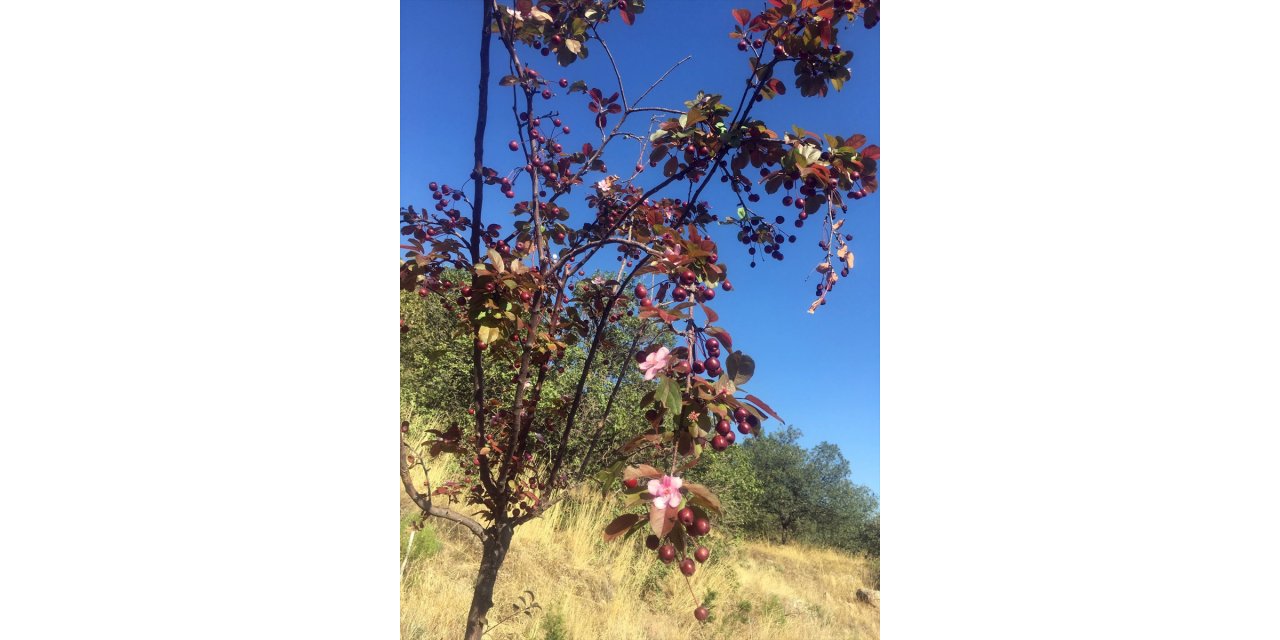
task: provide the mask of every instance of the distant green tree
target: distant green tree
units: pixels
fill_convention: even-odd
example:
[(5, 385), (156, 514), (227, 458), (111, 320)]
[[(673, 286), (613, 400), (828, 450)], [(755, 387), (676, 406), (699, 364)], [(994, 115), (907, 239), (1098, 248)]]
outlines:
[(760, 477), (752, 463), (751, 453), (744, 447), (731, 447), (719, 455), (707, 457), (687, 473), (691, 480), (705, 484), (713, 489), (721, 498), (724, 508), (722, 526), (731, 531), (758, 535), (764, 525), (761, 508), (764, 492)]
[(879, 528), (878, 499), (868, 487), (853, 484), (848, 478), (849, 464), (836, 445), (823, 441), (808, 451), (798, 443), (802, 432), (791, 425), (761, 437), (750, 438), (740, 447), (713, 458), (691, 471), (689, 475), (734, 498), (734, 520), (724, 523), (751, 536), (776, 540), (783, 543), (799, 541), (856, 552), (879, 553)]

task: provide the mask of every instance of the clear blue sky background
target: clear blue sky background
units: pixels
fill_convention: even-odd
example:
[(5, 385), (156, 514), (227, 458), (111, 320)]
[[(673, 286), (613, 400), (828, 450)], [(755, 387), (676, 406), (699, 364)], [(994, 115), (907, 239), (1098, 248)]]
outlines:
[[(837, 444), (851, 464), (851, 480), (879, 492), (879, 198), (878, 194), (851, 204), (844, 231), (852, 233), (856, 265), (814, 316), (807, 313), (818, 277), (812, 268), (821, 260), (817, 224), (796, 231), (797, 243), (783, 246), (784, 262), (764, 261), (751, 270), (745, 248), (728, 233), (717, 236), (735, 291), (718, 295), (713, 305), (739, 348), (754, 357), (758, 371), (747, 387), (803, 432), (806, 447), (825, 440)], [(477, 93), (480, 3), (428, 0), (401, 1), (401, 205), (430, 203), (429, 181), (462, 185), (470, 169)], [(633, 27), (611, 22), (601, 30), (616, 58), (632, 101), (680, 57), (693, 55), (644, 101), (644, 105), (680, 108), (700, 90), (726, 95), (725, 102), (735, 106), (748, 71), (746, 58), (727, 35), (735, 25), (729, 11), (740, 6), (757, 13), (766, 3), (754, 0), (716, 1), (650, 0)], [(851, 80), (841, 92), (803, 100), (789, 83), (787, 95), (759, 104), (752, 113), (780, 131), (796, 124), (811, 131), (847, 136), (859, 132), (879, 144), (879, 29), (869, 30), (845, 27), (839, 41), (854, 52)], [(500, 43), (493, 44), (486, 164), (505, 171), (517, 161), (505, 144), (516, 135), (511, 113), (510, 91), (495, 84), (508, 71)], [(553, 59), (522, 53), (535, 69), (550, 79), (582, 80), (611, 94), (616, 84), (603, 49), (591, 44), (589, 58), (562, 69)], [(573, 131), (560, 139), (567, 148), (599, 140), (582, 94), (559, 94), (550, 101)], [(616, 140), (605, 158), (611, 172), (628, 176), (639, 151), (635, 143)], [(722, 216), (736, 211), (736, 199), (718, 181), (702, 192), (715, 213)], [(761, 191), (763, 200), (753, 208), (765, 216), (795, 214)], [(486, 218), (509, 229), (511, 220), (490, 209)], [(505, 206), (510, 202), (493, 189), (486, 203)], [(577, 194), (565, 203), (576, 213), (586, 210)], [(627, 124), (642, 132), (647, 121), (636, 114)], [(595, 266), (617, 268), (608, 258)], [(778, 77), (790, 80), (789, 69)]]

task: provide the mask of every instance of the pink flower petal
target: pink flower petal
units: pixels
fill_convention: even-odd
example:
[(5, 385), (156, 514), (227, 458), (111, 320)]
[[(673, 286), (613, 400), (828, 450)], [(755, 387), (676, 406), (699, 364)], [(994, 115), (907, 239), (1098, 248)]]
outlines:
[(659, 480), (655, 479), (650, 479), (647, 484), (647, 492), (656, 497), (661, 494), (660, 488), (660, 484)]

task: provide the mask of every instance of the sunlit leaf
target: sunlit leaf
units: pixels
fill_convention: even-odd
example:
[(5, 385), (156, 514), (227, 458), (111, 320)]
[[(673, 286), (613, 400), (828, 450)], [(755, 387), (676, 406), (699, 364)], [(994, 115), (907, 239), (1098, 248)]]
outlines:
[(699, 504), (713, 510), (718, 514), (721, 512), (721, 503), (718, 497), (705, 486), (697, 483), (689, 482), (684, 482), (682, 486), (691, 494), (691, 498)]
[(673, 528), (677, 509), (659, 508), (655, 504), (651, 503), (650, 508), (650, 516), (649, 521), (654, 534), (661, 538), (665, 537)]
[(659, 478), (664, 475), (661, 471), (647, 464), (637, 464), (639, 465), (630, 466), (623, 468), (623, 479), (626, 480), (644, 478)]

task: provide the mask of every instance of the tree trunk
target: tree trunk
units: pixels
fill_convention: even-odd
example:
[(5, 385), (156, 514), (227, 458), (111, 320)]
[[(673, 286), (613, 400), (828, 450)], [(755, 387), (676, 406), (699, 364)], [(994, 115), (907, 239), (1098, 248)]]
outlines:
[(493, 604), (492, 595), (498, 574), (509, 548), (513, 530), (507, 525), (496, 525), (487, 530), (488, 537), (482, 546), (482, 557), (467, 621), (465, 640), (481, 640), (485, 630), (486, 616)]

